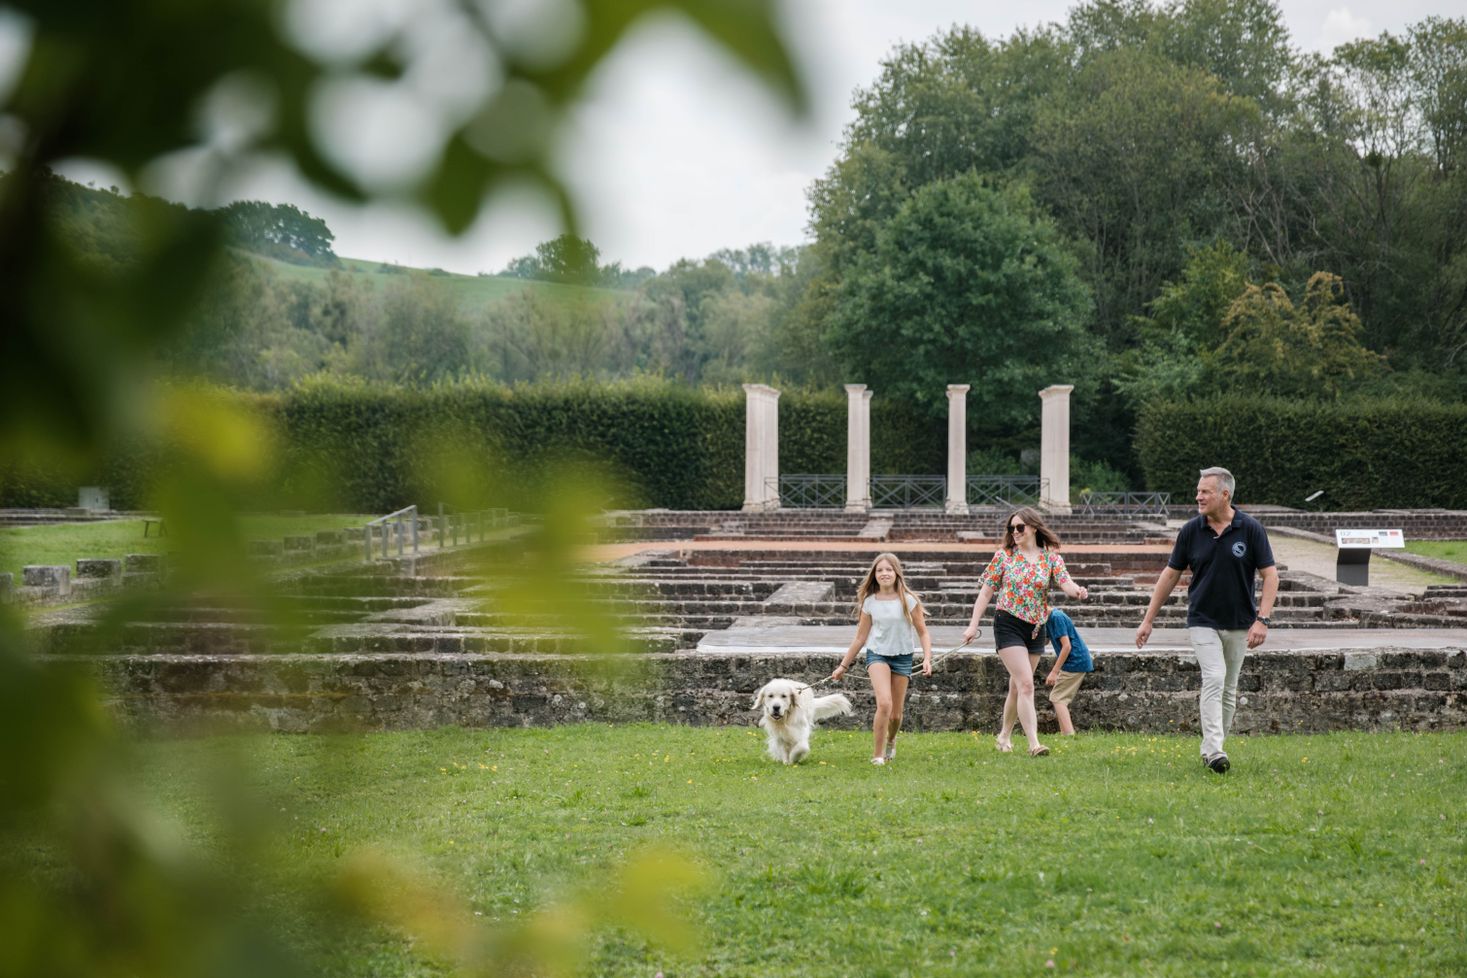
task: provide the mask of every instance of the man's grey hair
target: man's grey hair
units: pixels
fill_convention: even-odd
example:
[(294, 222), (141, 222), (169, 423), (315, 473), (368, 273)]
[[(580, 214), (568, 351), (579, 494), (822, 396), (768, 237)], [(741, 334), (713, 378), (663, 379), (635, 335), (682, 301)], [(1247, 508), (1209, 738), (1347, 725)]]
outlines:
[(1218, 480), (1219, 488), (1232, 498), (1235, 490), (1235, 479), (1231, 472), (1225, 468), (1219, 467), (1210, 467), (1200, 470), (1200, 478), (1214, 477)]

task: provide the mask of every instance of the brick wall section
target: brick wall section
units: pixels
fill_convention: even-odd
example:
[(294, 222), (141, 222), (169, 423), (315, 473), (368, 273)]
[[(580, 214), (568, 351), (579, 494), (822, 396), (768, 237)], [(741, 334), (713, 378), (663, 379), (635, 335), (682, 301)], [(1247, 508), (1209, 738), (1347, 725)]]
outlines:
[[(541, 726), (584, 721), (751, 725), (756, 718), (749, 706), (757, 687), (776, 675), (814, 680), (830, 668), (830, 655), (650, 655), (622, 658), (544, 655), (423, 653), (367, 655), (114, 656), (91, 660), (63, 657), (99, 671), (115, 711), (128, 723), (177, 729), (211, 726), (301, 732), (340, 729), (418, 729), (442, 726)], [(1335, 730), (1434, 730), (1467, 728), (1467, 650), (1460, 648), (1368, 652), (1261, 652), (1250, 655), (1241, 678), (1236, 733), (1321, 732)], [(1088, 678), (1071, 710), (1080, 729), (1196, 733), (1199, 672), (1190, 654), (1129, 651), (1101, 656), (1101, 670)], [(915, 678), (906, 713), (908, 730), (996, 729), (1007, 677), (994, 655), (948, 659), (931, 680)], [(869, 689), (859, 675), (843, 685), (857, 707), (857, 716), (832, 722), (849, 729), (868, 727), (873, 709)], [(1043, 729), (1055, 729), (1041, 686), (1038, 696)]]
[[(1368, 512), (1316, 513), (1296, 512), (1261, 512), (1257, 516), (1266, 527), (1288, 527), (1326, 535), (1333, 541), (1334, 529), (1383, 528), (1403, 530), (1407, 539), (1467, 539), (1467, 511), (1423, 510), (1401, 511), (1385, 510)], [(1247, 512), (1247, 505), (1239, 505)], [(1195, 515), (1195, 508), (1188, 515)]]

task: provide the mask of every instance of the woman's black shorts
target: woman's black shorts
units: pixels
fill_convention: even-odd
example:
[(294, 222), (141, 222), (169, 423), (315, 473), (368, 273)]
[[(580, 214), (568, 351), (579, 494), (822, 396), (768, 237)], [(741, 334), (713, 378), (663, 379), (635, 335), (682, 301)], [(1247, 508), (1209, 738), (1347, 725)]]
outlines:
[(1034, 624), (1026, 621), (1006, 611), (996, 610), (993, 631), (996, 650), (1024, 645), (1031, 655), (1040, 655), (1044, 653), (1048, 641), (1046, 625), (1040, 625), (1036, 636), (1034, 630)]

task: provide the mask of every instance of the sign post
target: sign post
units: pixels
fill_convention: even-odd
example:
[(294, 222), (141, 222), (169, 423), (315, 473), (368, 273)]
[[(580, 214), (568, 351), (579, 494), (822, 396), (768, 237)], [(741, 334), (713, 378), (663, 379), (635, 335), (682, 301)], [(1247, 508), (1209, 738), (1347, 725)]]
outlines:
[(1402, 529), (1335, 529), (1335, 534), (1338, 551), (1337, 560), (1337, 579), (1339, 583), (1355, 586), (1369, 586), (1369, 561), (1372, 550), (1377, 548), (1392, 549), (1404, 549), (1405, 545)]

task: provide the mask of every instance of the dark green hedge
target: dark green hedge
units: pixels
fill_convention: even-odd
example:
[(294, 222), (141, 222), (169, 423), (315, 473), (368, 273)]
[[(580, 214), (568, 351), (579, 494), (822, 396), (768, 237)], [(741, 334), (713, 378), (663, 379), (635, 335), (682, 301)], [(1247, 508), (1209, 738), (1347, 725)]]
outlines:
[[(241, 401), (271, 418), (280, 435), (280, 467), (267, 484), (236, 501), (246, 507), (385, 512), (413, 502), (538, 508), (549, 486), (580, 485), (617, 505), (701, 509), (736, 509), (743, 499), (744, 399), (741, 390), (701, 391), (659, 381), (606, 385), (583, 383), (508, 387), (474, 382), (419, 390), (333, 383), (310, 384), (280, 396), (240, 395)], [(1467, 405), (1398, 400), (1321, 403), (1234, 397), (1147, 407), (1138, 418), (1135, 449), (1148, 487), (1189, 500), (1200, 468), (1218, 463), (1236, 473), (1240, 501), (1300, 505), (1311, 492), (1324, 489), (1320, 504), (1336, 510), (1396, 506), (1467, 508), (1467, 455), (1462, 448)], [(122, 445), (97, 467), (59, 470), (11, 460), (0, 462), (0, 506), (74, 506), (78, 484), (107, 485), (118, 509), (150, 506), (148, 489), (171, 455), (162, 445)], [(841, 392), (785, 391), (779, 400), (780, 470), (786, 473), (844, 473), (847, 399)], [(945, 471), (946, 426), (903, 404), (877, 399), (872, 402), (872, 470), (876, 473), (940, 474)], [(982, 445), (989, 436), (970, 424), (969, 444)]]
[[(460, 506), (490, 504), (534, 508), (550, 485), (595, 481), (600, 494), (609, 489), (616, 505), (701, 509), (736, 509), (743, 501), (745, 413), (743, 391), (701, 391), (666, 383), (642, 381), (608, 385), (573, 383), (510, 387), (468, 382), (425, 390), (317, 382), (281, 395), (242, 398), (270, 418), (281, 436), (280, 471), (270, 485), (241, 503), (266, 508), (339, 509), (383, 513), (414, 501), (431, 507), (440, 498)], [(88, 482), (110, 486), (115, 508), (147, 506), (147, 473), (165, 453), (156, 447), (133, 446), (104, 461), (99, 471), (42, 474), (16, 465), (0, 466), (0, 506), (66, 506), (75, 504), (76, 485)], [(846, 399), (843, 393), (786, 391), (779, 400), (780, 466), (785, 473), (844, 473), (846, 463)], [(941, 474), (945, 470), (946, 428), (909, 407), (876, 399), (872, 409), (873, 472)], [(565, 466), (581, 466), (568, 477)]]
[(1153, 404), (1142, 410), (1137, 424), (1136, 450), (1148, 488), (1191, 499), (1200, 468), (1221, 464), (1235, 474), (1239, 501), (1301, 506), (1306, 496), (1323, 489), (1318, 505), (1334, 511), (1388, 507), (1467, 508), (1467, 455), (1464, 451), (1467, 404), (1398, 400), (1366, 400), (1317, 403), (1262, 398), (1220, 397), (1177, 404)]

